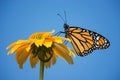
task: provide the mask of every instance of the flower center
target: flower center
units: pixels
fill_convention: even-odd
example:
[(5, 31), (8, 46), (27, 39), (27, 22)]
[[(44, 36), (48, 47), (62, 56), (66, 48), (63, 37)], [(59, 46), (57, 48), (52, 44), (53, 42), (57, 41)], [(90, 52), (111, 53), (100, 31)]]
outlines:
[(28, 38), (32, 39), (36, 39), (47, 38), (52, 36), (52, 33), (44, 32), (38, 32), (33, 34)]
[(52, 47), (50, 47), (48, 48), (43, 45), (38, 47), (34, 44), (32, 44), (31, 47), (32, 52), (35, 58), (37, 55), (38, 57), (40, 60), (40, 61), (47, 62), (52, 58), (53, 54)]

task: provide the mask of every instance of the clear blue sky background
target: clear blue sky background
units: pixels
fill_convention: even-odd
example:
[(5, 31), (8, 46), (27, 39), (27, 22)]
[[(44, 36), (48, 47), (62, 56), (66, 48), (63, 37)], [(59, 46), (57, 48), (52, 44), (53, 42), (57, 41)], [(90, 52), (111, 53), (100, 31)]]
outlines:
[[(58, 58), (57, 63), (57, 64), (53, 66), (52, 65), (50, 69), (45, 69), (45, 80), (120, 80), (120, 54), (119, 50), (120, 42), (120, 10), (120, 1), (118, 0), (0, 0), (0, 80), (38, 80), (39, 78), (39, 64), (33, 69), (30, 67), (29, 60), (25, 63), (23, 69), (19, 69), (18, 65), (15, 60), (15, 55), (7, 56), (7, 52), (6, 47), (11, 43), (18, 40), (19, 39), (26, 39), (30, 36), (29, 35), (35, 32), (48, 31), (52, 31), (50, 30), (55, 29), (57, 33), (57, 31), (63, 31), (63, 22), (57, 15), (59, 12), (62, 16), (65, 9), (66, 13), (67, 11), (67, 16), (68, 24), (72, 26), (78, 26), (92, 30), (97, 32), (103, 35), (110, 40), (111, 44), (111, 45), (108, 49), (104, 50), (100, 50), (94, 51), (91, 55), (84, 57), (78, 57), (74, 58), (74, 65), (70, 65), (66, 62), (60, 58)], [(70, 47), (72, 48), (71, 44)]]

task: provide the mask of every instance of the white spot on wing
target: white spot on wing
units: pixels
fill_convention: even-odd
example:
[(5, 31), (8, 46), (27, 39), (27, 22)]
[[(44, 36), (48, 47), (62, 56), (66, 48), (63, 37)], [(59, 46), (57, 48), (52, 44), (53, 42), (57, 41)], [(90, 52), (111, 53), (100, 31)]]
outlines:
[(97, 36), (96, 40), (99, 40), (100, 36)]

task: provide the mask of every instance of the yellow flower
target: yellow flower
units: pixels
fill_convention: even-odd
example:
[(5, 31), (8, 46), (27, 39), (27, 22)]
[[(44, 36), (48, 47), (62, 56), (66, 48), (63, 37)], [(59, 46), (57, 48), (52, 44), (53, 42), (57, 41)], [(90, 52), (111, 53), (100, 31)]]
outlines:
[(18, 40), (18, 41), (11, 44), (7, 47), (8, 48), (6, 49), (11, 48), (8, 53), (9, 56), (10, 54), (15, 53), (16, 55), (16, 60), (19, 65), (20, 68), (22, 68), (24, 63), (27, 59), (29, 56), (30, 58), (30, 63), (32, 68), (36, 66), (35, 65), (39, 62), (43, 61), (46, 64), (43, 64), (47, 67), (46, 68), (50, 67), (51, 64), (55, 64), (56, 62), (56, 58), (59, 57), (63, 58), (65, 60), (70, 64), (73, 64), (73, 61), (71, 55), (74, 56), (75, 56), (74, 52), (69, 48), (62, 42), (64, 40), (71, 41), (67, 38), (65, 38), (57, 36), (53, 36), (52, 32), (39, 32), (32, 34), (29, 38), (28, 40)]

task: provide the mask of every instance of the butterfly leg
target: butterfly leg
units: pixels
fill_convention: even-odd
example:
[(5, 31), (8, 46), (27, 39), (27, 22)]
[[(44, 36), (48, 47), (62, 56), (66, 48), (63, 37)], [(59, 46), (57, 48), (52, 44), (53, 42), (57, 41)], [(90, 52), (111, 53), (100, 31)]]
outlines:
[(64, 32), (60, 31), (55, 34), (53, 35), (57, 36), (60, 36), (61, 33), (66, 33)]

